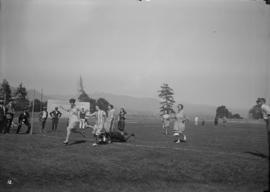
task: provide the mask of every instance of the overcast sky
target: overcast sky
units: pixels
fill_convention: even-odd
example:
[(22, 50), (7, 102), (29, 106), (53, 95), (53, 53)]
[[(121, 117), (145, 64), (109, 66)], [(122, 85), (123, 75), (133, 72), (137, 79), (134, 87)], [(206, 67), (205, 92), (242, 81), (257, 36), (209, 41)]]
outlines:
[(258, 96), (270, 98), (269, 90), (270, 52), (270, 6), (265, 5), (263, 0), (153, 0), (149, 2), (139, 2), (134, 0), (1, 0), (1, 23), (0, 27), (1, 47), (1, 79), (6, 78), (12, 86), (17, 86), (21, 82), (28, 88), (43, 89), (45, 94), (72, 94), (77, 93), (79, 77), (82, 76), (87, 93), (102, 92), (140, 97), (157, 97), (157, 91), (163, 82), (167, 82), (175, 91), (175, 97), (178, 102), (186, 102), (215, 105), (224, 104), (231, 107), (248, 108), (253, 104)]

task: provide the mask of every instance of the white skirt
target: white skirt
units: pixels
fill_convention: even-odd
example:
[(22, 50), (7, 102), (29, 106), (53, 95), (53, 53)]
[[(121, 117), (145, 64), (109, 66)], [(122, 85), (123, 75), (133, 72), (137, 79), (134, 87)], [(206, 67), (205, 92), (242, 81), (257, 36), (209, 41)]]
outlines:
[(185, 129), (185, 123), (184, 123), (181, 121), (176, 121), (175, 120), (173, 129), (175, 133), (183, 133)]

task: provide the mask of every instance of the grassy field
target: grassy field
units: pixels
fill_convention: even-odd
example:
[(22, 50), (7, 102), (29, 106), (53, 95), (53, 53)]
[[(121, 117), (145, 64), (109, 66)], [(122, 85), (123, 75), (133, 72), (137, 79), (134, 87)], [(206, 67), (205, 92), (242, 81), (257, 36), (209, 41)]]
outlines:
[[(118, 192), (125, 191), (133, 192), (144, 191), (151, 191), (155, 192), (168, 191), (176, 192), (183, 191), (244, 191), (264, 191), (267, 187), (268, 179), (267, 175), (268, 165), (267, 141), (265, 128), (263, 124), (254, 124), (232, 123), (225, 126), (214, 127), (211, 122), (203, 126), (196, 127), (189, 123), (186, 131), (188, 142), (179, 144), (173, 143), (173, 137), (162, 135), (159, 121), (133, 119), (127, 125), (127, 131), (136, 133), (136, 138), (127, 143), (116, 143), (94, 147), (90, 144), (94, 141), (88, 128), (87, 132), (88, 137), (83, 139), (80, 135), (72, 134), (70, 143), (67, 147), (63, 143), (65, 136), (65, 127), (66, 121), (62, 121), (57, 132), (47, 132), (44, 136), (39, 133), (40, 126), (36, 120), (33, 135), (21, 134), (17, 135), (13, 133), (4, 135), (0, 135), (0, 191), (53, 191), (57, 192), (62, 191), (114, 191)], [(51, 125), (49, 120), (47, 124), (48, 131)], [(7, 184), (8, 179), (12, 179), (12, 184)]]

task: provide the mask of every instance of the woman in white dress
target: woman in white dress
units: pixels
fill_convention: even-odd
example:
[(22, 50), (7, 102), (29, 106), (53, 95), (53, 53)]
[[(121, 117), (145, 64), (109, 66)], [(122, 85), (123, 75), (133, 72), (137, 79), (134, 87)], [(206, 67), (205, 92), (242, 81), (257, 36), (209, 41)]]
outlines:
[(96, 138), (96, 142), (92, 144), (94, 145), (93, 146), (97, 145), (98, 141), (97, 140), (101, 134), (104, 128), (104, 124), (106, 119), (106, 113), (102, 110), (100, 108), (97, 104), (96, 107), (96, 112), (95, 112), (89, 115), (91, 116), (89, 117), (94, 116), (96, 117), (96, 123), (93, 129), (93, 132), (92, 132)]
[(105, 124), (104, 127), (105, 125), (105, 131), (108, 133), (113, 131), (114, 120), (114, 116), (115, 108), (114, 110), (113, 105), (110, 104), (108, 107), (108, 113)]
[(184, 134), (185, 126), (185, 121), (187, 120), (184, 114), (183, 108), (184, 108), (182, 104), (179, 104), (177, 107), (177, 111), (175, 115), (174, 128), (173, 127), (174, 131), (174, 135), (176, 138), (175, 142), (178, 143), (180, 143), (181, 139), (180, 141), (181, 134), (183, 136), (183, 140), (185, 143), (186, 139), (186, 135)]
[(165, 112), (162, 116), (162, 120), (161, 118), (162, 122), (162, 126), (163, 134), (168, 135), (168, 130), (170, 126), (170, 116), (168, 112), (169, 111), (165, 111)]
[(67, 133), (66, 138), (64, 142), (64, 144), (68, 144), (69, 139), (71, 132), (76, 133), (77, 133), (81, 134), (84, 138), (85, 136), (82, 132), (78, 130), (79, 126), (79, 113), (80, 109), (75, 105), (75, 98), (74, 100), (73, 98), (69, 100), (70, 105), (70, 109), (66, 109), (62, 106), (59, 107), (65, 111), (69, 112), (69, 119), (67, 129)]

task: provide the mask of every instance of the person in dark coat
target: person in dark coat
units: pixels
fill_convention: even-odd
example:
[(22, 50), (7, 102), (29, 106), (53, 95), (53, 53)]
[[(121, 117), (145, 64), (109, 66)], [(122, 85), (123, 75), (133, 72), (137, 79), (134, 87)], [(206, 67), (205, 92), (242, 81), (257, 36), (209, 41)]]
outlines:
[(0, 100), (0, 133), (4, 133), (3, 132), (6, 128), (5, 129), (6, 125), (6, 109), (4, 105), (2, 100)]
[(118, 118), (118, 128), (121, 134), (124, 135), (125, 124), (126, 116), (126, 112), (124, 108), (121, 108), (120, 111)]
[(7, 106), (6, 117), (6, 128), (4, 132), (5, 133), (9, 133), (10, 131), (11, 126), (13, 122), (15, 111), (14, 105), (12, 101), (10, 101)]
[(55, 107), (55, 110), (51, 112), (50, 111), (50, 115), (52, 119), (52, 131), (56, 131), (58, 126), (59, 119), (62, 115), (62, 114), (58, 109), (58, 107)]
[(27, 129), (26, 133), (29, 134), (31, 129), (30, 118), (30, 117), (29, 113), (25, 110), (24, 109), (23, 113), (20, 114), (18, 119), (19, 123), (16, 133), (17, 134), (19, 134), (20, 130), (22, 126), (22, 125), (26, 125), (28, 129)]

